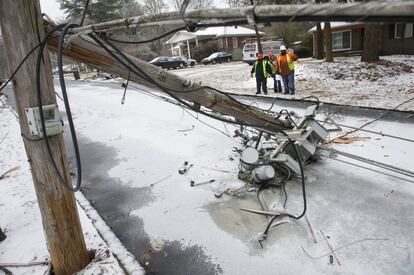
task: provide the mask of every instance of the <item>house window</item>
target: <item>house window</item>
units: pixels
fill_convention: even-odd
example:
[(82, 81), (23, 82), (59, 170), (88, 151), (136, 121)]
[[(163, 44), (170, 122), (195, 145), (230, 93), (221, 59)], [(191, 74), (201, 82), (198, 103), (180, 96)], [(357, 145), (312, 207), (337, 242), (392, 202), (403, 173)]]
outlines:
[[(405, 39), (407, 37), (413, 37), (413, 23), (408, 23), (410, 24), (405, 24), (405, 28), (404, 35)], [(401, 35), (403, 31), (404, 24), (395, 24), (395, 28), (394, 35), (395, 33), (395, 38), (401, 38)]]
[(238, 41), (237, 37), (232, 37), (232, 41), (233, 47), (234, 49), (238, 48)]
[(332, 50), (335, 51), (351, 50), (351, 31), (343, 31), (341, 32), (333, 32), (332, 35)]

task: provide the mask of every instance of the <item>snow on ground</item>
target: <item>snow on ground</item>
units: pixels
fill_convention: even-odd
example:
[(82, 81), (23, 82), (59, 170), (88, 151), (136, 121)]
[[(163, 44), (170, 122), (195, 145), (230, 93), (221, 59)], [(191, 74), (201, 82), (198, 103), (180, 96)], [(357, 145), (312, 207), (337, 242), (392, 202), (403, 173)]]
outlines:
[[(29, 166), (20, 134), (20, 129), (15, 114), (7, 107), (0, 107), (0, 175), (9, 169), (18, 166), (18, 170), (12, 172), (0, 180), (0, 226), (8, 237), (0, 243), (0, 266), (9, 263), (24, 264), (39, 261), (50, 261), (43, 232), (42, 223)], [(119, 264), (118, 259), (131, 274), (143, 274), (140, 266), (119, 242), (97, 213), (91, 208), (87, 200), (83, 198), (82, 194), (77, 194), (78, 206), (79, 213), (88, 250), (96, 250), (96, 258), (78, 275), (87, 274), (124, 274), (123, 270)], [(5, 267), (13, 274), (45, 274), (49, 269), (49, 264), (24, 267)], [(4, 97), (0, 96), (3, 102)], [(0, 269), (0, 274), (4, 273)]]
[[(311, 59), (301, 59), (296, 62), (296, 95), (292, 98), (299, 98), (311, 95), (317, 96), (321, 101), (326, 102), (358, 106), (387, 108), (391, 109), (400, 103), (414, 96), (414, 56), (383, 56), (378, 64), (371, 64), (360, 62), (360, 57), (336, 57), (334, 63), (327, 63), (323, 61)], [(216, 88), (220, 88), (225, 91), (241, 94), (255, 94), (256, 81), (250, 77), (251, 66), (240, 62), (233, 62), (224, 64), (202, 66), (172, 71), (177, 74)], [(398, 108), (400, 110), (414, 110), (414, 100)], [(267, 84), (270, 92), (273, 88), (273, 80), (269, 79)], [(287, 98), (293, 97), (289, 95), (278, 95), (278, 97)], [(273, 91), (269, 96), (274, 96)]]

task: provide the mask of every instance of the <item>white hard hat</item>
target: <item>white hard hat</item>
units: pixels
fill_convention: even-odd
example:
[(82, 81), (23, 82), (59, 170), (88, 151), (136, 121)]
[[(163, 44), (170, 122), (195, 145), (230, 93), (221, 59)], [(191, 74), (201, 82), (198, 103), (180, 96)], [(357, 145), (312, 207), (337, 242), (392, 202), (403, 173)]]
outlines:
[(286, 50), (286, 46), (285, 45), (281, 45), (280, 48), (281, 51)]

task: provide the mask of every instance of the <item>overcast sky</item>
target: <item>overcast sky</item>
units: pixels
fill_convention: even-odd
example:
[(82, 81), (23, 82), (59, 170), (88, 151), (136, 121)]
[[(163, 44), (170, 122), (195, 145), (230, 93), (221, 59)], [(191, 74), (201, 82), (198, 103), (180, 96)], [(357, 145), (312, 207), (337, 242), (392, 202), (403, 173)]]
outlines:
[[(44, 13), (45, 13), (55, 20), (64, 17), (64, 14), (60, 9), (59, 5), (56, 0), (40, 0), (42, 11)], [(225, 7), (226, 5), (226, 1), (224, 0), (214, 0), (216, 7)], [(168, 0), (166, 1), (169, 2)]]

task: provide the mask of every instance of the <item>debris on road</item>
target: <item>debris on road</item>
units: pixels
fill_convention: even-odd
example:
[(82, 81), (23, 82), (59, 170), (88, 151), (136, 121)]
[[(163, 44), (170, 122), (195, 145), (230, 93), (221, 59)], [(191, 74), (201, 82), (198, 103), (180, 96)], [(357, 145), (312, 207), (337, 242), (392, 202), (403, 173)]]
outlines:
[(189, 169), (193, 167), (193, 164), (189, 164), (188, 160), (187, 162), (186, 160), (181, 168), (180, 167), (178, 171), (180, 175), (183, 175), (187, 173)]
[(7, 176), (8, 174), (14, 171), (16, 171), (20, 169), (20, 168), (19, 164), (18, 166), (16, 166), (8, 170), (2, 174), (0, 176), (0, 180)]
[(356, 141), (366, 141), (372, 138), (368, 137), (338, 137), (333, 140), (333, 143), (347, 144), (352, 143)]
[(196, 186), (201, 185), (207, 184), (215, 182), (215, 181), (216, 180), (212, 179), (207, 181), (196, 183), (195, 181), (191, 180), (190, 185), (192, 187)]

